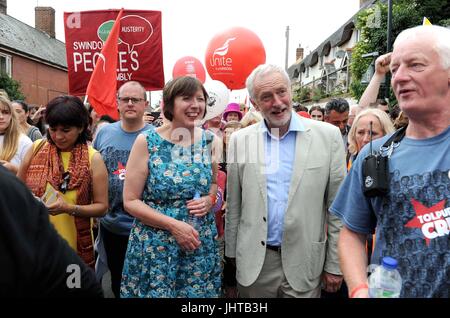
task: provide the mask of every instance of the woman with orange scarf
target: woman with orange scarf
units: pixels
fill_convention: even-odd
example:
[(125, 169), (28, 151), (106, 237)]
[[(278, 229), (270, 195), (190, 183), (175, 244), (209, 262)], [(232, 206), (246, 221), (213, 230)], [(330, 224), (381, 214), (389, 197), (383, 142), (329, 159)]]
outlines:
[(49, 126), (47, 141), (41, 140), (36, 141), (25, 157), (19, 171), (19, 176), (28, 186), (36, 197), (41, 198), (47, 206), (50, 214), (50, 220), (58, 232), (88, 265), (93, 267), (95, 262), (94, 257), (91, 218), (103, 216), (107, 212), (108, 200), (108, 188), (107, 171), (100, 154), (87, 144), (90, 138), (88, 112), (79, 98), (72, 96), (59, 96), (49, 102), (46, 108), (45, 119)]

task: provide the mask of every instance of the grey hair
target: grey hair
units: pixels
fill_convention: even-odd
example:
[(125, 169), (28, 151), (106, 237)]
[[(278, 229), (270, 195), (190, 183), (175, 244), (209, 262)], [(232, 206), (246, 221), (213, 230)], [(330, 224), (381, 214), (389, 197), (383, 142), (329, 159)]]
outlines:
[(433, 40), (433, 48), (439, 56), (441, 64), (445, 70), (446, 69), (450, 68), (450, 29), (445, 27), (434, 25), (422, 25), (414, 27), (402, 31), (397, 37), (395, 41), (393, 47), (400, 42), (413, 39), (419, 36), (424, 36)]
[(270, 73), (278, 73), (282, 75), (285, 79), (289, 87), (290, 87), (290, 80), (289, 76), (285, 70), (281, 67), (277, 65), (271, 64), (261, 64), (252, 71), (252, 72), (248, 77), (246, 81), (246, 86), (249, 93), (250, 98), (254, 100), (257, 98), (254, 94), (254, 83), (256, 79), (260, 76)]

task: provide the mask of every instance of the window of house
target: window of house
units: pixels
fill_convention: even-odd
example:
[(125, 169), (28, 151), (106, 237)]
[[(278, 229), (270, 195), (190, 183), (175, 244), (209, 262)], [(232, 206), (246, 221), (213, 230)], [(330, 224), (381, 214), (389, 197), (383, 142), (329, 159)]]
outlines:
[(1, 53), (0, 54), (0, 73), (4, 73), (11, 77), (11, 56)]

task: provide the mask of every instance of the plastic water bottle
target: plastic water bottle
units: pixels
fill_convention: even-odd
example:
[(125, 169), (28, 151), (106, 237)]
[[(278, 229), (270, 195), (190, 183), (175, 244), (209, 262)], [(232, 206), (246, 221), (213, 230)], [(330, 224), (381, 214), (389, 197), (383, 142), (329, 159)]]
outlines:
[(397, 269), (398, 262), (394, 258), (388, 257), (383, 257), (382, 261), (382, 265), (378, 266), (375, 270), (369, 277), (369, 298), (398, 298), (400, 294), (402, 285), (402, 279)]
[[(203, 221), (201, 217), (198, 217), (192, 214), (189, 214), (188, 219), (188, 223), (198, 231), (200, 230), (201, 226), (201, 225)], [(198, 191), (196, 191), (194, 196), (193, 199), (199, 199), (200, 197), (200, 192)]]

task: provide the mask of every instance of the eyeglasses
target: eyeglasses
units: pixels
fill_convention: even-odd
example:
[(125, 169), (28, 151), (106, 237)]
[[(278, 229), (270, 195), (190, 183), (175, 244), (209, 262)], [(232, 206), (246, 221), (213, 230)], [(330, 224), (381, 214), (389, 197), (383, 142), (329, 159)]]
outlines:
[(70, 180), (70, 173), (67, 171), (63, 173), (62, 177), (62, 181), (59, 187), (59, 189), (64, 195), (68, 189), (68, 187)]
[(141, 98), (127, 97), (118, 97), (119, 102), (124, 103), (122, 104), (127, 104), (131, 101), (132, 104), (136, 104), (145, 100), (146, 99)]

